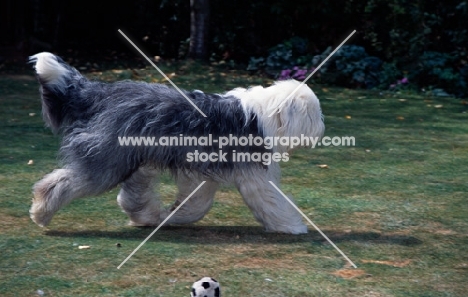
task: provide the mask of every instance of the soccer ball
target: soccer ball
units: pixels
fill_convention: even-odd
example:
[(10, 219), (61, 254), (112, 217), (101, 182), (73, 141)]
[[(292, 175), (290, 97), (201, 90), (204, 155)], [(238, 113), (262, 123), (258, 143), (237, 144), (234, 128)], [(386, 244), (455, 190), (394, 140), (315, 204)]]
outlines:
[(191, 295), (189, 296), (194, 297), (219, 297), (221, 296), (220, 291), (220, 286), (218, 282), (214, 279), (210, 277), (205, 277), (195, 282), (192, 286)]

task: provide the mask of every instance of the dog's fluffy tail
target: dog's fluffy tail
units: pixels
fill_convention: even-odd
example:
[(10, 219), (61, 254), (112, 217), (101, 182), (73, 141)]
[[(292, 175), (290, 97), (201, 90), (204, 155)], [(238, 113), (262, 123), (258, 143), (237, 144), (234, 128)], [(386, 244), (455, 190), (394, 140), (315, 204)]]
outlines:
[(43, 116), (46, 123), (54, 132), (58, 131), (63, 123), (68, 108), (70, 97), (69, 92), (73, 90), (76, 84), (85, 78), (74, 68), (67, 64), (59, 57), (47, 52), (43, 52), (29, 57), (29, 63), (34, 64), (38, 80), (41, 85), (42, 104)]

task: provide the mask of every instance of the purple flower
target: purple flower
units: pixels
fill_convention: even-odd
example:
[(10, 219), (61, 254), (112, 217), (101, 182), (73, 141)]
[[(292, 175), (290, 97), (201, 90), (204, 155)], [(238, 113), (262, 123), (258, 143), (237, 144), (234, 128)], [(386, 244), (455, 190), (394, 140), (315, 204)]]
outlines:
[(303, 69), (305, 70), (298, 69), (294, 75), (293, 74), (293, 78), (301, 80), (305, 79), (305, 76), (307, 72), (307, 70)]
[(285, 69), (287, 70), (282, 70), (279, 78), (280, 80), (284, 80), (290, 78), (291, 70), (289, 69)]
[(397, 84), (407, 84), (408, 83), (408, 79), (405, 77), (402, 79), (397, 81)]
[[(291, 69), (286, 69), (281, 71), (279, 76), (279, 80), (284, 80), (288, 79), (293, 78), (297, 80), (304, 80), (306, 77), (309, 70), (305, 69), (301, 69), (297, 66), (295, 66)], [(316, 67), (312, 67), (311, 71), (313, 71), (315, 68)]]

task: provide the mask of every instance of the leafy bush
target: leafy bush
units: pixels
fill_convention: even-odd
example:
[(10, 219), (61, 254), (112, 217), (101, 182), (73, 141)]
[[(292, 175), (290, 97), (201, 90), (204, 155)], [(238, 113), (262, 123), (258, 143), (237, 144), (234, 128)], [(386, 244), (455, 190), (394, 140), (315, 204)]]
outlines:
[(382, 62), (379, 58), (368, 55), (363, 47), (354, 45), (345, 45), (337, 51), (334, 57), (334, 70), (336, 73), (336, 83), (347, 86), (354, 86), (370, 88), (377, 87), (380, 83), (379, 74), (380, 74)]
[[(468, 65), (463, 58), (463, 52), (449, 54), (431, 51), (426, 51), (411, 63), (402, 64), (398, 59), (388, 62), (383, 62), (380, 58), (368, 55), (364, 47), (355, 45), (344, 45), (336, 52), (334, 56), (323, 65), (313, 78), (325, 83), (348, 87), (373, 88), (378, 88), (396, 91), (409, 88), (427, 89), (437, 96), (446, 96), (450, 95), (464, 97), (468, 95)], [(307, 53), (307, 43), (304, 39), (294, 38), (270, 48), (267, 57), (251, 58), (247, 69), (253, 71), (263, 71), (267, 74), (277, 79), (289, 79), (304, 80), (330, 53), (333, 48), (329, 47), (321, 54), (313, 56)]]
[[(376, 87), (379, 83), (379, 73), (382, 62), (379, 58), (370, 56), (366, 52), (363, 47), (352, 45), (346, 45), (336, 52), (332, 59), (326, 62), (317, 73), (317, 78), (324, 74), (324, 81), (328, 83), (332, 83), (344, 86), (357, 86), (369, 88)], [(306, 54), (306, 43), (303, 39), (295, 38), (271, 48), (267, 57), (251, 58), (247, 70), (259, 70), (263, 69), (269, 75), (279, 79), (284, 79), (293, 78), (299, 80), (305, 79), (309, 73), (313, 71), (331, 52), (333, 48), (329, 47), (321, 54), (313, 56)]]
[(412, 72), (411, 77), (421, 88), (437, 89), (437, 93), (440, 94), (448, 93), (460, 97), (468, 96), (468, 88), (467, 83), (468, 75), (468, 65), (464, 64), (458, 64), (458, 58), (456, 55), (452, 54), (429, 51), (423, 53), (418, 60), (417, 68)]
[(251, 57), (248, 65), (247, 70), (255, 71), (256, 70), (262, 70), (272, 76), (277, 76), (280, 71), (299, 66), (305, 66), (310, 60), (310, 56), (307, 55), (308, 44), (307, 40), (299, 37), (294, 37), (269, 49), (267, 57), (254, 58), (256, 57)]
[(384, 62), (382, 65), (381, 70), (379, 76), (380, 80), (380, 84), (379, 87), (383, 89), (391, 88), (391, 86), (395, 84), (398, 80), (404, 77), (404, 73), (399, 69), (395, 63), (391, 62)]
[(468, 36), (466, 26), (466, 19), (468, 15), (468, 2), (464, 0), (457, 0), (441, 1), (431, 0), (416, 2), (409, 4), (407, 0), (396, 0), (392, 1), (378, 0), (365, 0), (363, 19), (365, 23), (363, 39), (376, 54), (389, 63), (384, 63), (381, 75), (381, 83), (390, 84), (401, 77), (407, 76), (412, 85), (420, 89), (431, 89), (435, 95), (446, 95), (450, 94), (461, 97), (468, 96), (467, 84)]

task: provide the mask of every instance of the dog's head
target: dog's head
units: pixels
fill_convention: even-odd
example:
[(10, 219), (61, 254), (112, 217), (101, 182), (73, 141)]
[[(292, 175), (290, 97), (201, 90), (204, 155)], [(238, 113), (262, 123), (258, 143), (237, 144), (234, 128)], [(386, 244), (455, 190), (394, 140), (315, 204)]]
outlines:
[[(248, 89), (244, 89), (238, 88), (227, 93), (227, 95), (233, 95), (241, 99), (242, 104), (246, 112), (253, 112), (257, 115), (259, 122), (263, 129), (265, 136), (290, 138), (295, 137), (313, 137), (322, 138), (325, 128), (319, 100), (310, 88), (306, 85), (294, 80), (288, 80), (277, 82), (271, 86), (266, 88), (259, 86)], [(277, 148), (281, 151), (287, 151), (292, 150), (290, 146), (281, 145)]]

